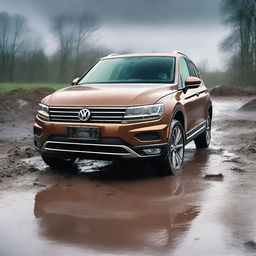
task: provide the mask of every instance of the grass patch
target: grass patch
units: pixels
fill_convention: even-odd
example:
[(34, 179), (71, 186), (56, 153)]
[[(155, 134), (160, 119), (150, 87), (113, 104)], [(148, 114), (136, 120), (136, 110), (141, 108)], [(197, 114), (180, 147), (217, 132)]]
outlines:
[(68, 84), (64, 84), (48, 83), (0, 83), (0, 94), (1, 94), (15, 90), (20, 88), (27, 89), (44, 87), (45, 88), (51, 88), (56, 90), (69, 86)]

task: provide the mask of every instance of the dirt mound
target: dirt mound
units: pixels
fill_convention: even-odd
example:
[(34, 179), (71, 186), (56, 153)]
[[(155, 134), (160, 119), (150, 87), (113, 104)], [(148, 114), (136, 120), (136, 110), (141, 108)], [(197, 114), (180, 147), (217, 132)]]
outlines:
[(256, 111), (256, 98), (254, 99), (253, 99), (247, 103), (242, 106), (239, 110), (240, 111)]
[(248, 87), (244, 88), (232, 86), (224, 85), (217, 85), (219, 86), (212, 87), (210, 90), (210, 95), (213, 96), (249, 96), (256, 95), (256, 88)]
[(25, 122), (33, 120), (37, 110), (38, 103), (46, 96), (54, 92), (54, 90), (50, 88), (36, 88), (34, 89), (20, 89), (4, 94), (0, 94), (0, 122), (19, 121), (25, 121)]

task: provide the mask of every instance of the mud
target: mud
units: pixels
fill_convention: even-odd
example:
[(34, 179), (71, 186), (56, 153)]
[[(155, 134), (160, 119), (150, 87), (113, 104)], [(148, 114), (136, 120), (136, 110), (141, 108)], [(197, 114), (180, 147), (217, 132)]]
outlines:
[(37, 107), (42, 98), (54, 92), (54, 90), (50, 88), (38, 88), (34, 89), (18, 89), (14, 91), (4, 94), (0, 94), (0, 141), (22, 141), (31, 140), (32, 128), (31, 123), (33, 122), (35, 115), (37, 111)]
[(205, 177), (203, 178), (210, 180), (222, 181), (224, 177), (225, 176), (221, 173), (217, 174), (209, 174), (205, 175)]
[(33, 121), (35, 113), (36, 113), (38, 104), (44, 97), (54, 92), (54, 90), (50, 88), (36, 88), (34, 89), (18, 89), (4, 94), (0, 94), (0, 110), (1, 108), (0, 122), (13, 122), (22, 121), (29, 122)]
[[(174, 177), (161, 177), (146, 163), (115, 163), (104, 161), (78, 160), (72, 169), (55, 170), (46, 166), (33, 148), (32, 137), (32, 110), (22, 122), (12, 121), (16, 128), (8, 129), (11, 121), (6, 117), (2, 118), (0, 134), (0, 256), (19, 255), (157, 255), (215, 255), (254, 255), (256, 234), (255, 223), (256, 211), (254, 206), (256, 202), (255, 180), (256, 117), (255, 112), (237, 110), (252, 99), (248, 97), (214, 98), (214, 113), (212, 143), (208, 150), (196, 150), (192, 142), (187, 146), (182, 174)], [(2, 132), (4, 126), (7, 132)]]
[(251, 100), (250, 101), (242, 106), (239, 110), (242, 111), (251, 111), (256, 112), (256, 98)]

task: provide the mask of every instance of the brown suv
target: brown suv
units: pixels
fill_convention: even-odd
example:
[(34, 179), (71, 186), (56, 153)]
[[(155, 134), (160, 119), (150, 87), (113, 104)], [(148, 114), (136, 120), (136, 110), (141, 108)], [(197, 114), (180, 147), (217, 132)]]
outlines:
[(163, 174), (177, 174), (182, 166), (184, 155), (184, 146), (194, 139), (197, 148), (207, 148), (210, 142), (211, 132), (212, 106), (210, 96), (194, 63), (184, 54), (177, 52), (173, 54), (147, 54), (111, 55), (103, 58), (80, 78), (75, 79), (70, 87), (58, 91), (44, 98), (40, 104), (34, 127), (34, 140), (36, 149), (40, 152), (45, 163), (53, 167), (57, 167), (74, 163), (77, 158), (107, 159), (130, 158), (148, 159)]

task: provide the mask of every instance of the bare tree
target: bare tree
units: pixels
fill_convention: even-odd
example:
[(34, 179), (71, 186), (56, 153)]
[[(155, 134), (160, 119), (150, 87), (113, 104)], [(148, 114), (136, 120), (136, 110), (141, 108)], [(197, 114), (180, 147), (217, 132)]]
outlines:
[(10, 64), (9, 77), (11, 82), (13, 81), (13, 77), (15, 65), (15, 60), (17, 55), (21, 49), (25, 39), (24, 38), (24, 32), (27, 28), (26, 27), (26, 21), (24, 17), (17, 15), (15, 15), (13, 19), (13, 36), (11, 41), (10, 50)]
[(6, 70), (8, 55), (8, 46), (9, 40), (7, 35), (8, 35), (10, 28), (10, 16), (6, 13), (2, 12), (1, 14), (0, 12), (0, 49), (1, 63), (1, 67), (0, 71), (1, 77), (0, 75), (1, 80), (5, 80), (6, 76)]
[(74, 37), (75, 33), (72, 26), (72, 17), (65, 15), (60, 15), (54, 18), (54, 28), (57, 34), (59, 42), (60, 52), (60, 81), (64, 83), (67, 79), (68, 64), (70, 59), (71, 58), (74, 45)]
[(237, 71), (240, 75), (239, 79), (241, 84), (246, 85), (251, 85), (256, 84), (256, 78), (255, 74), (256, 66), (256, 0), (223, 0), (222, 5), (222, 11), (224, 18), (224, 22), (229, 25), (232, 29), (231, 33), (222, 43), (222, 49), (227, 51), (232, 52), (231, 67), (240, 67)]
[(25, 18), (19, 15), (11, 15), (5, 12), (0, 12), (0, 82), (3, 81), (11, 82), (15, 81), (22, 82), (66, 82), (77, 74), (90, 66), (97, 59), (110, 51), (101, 47), (96, 49), (90, 43), (90, 36), (97, 28), (97, 22), (95, 18), (89, 14), (85, 14), (78, 16), (61, 15), (54, 18), (53, 23), (53, 27), (59, 43), (59, 48), (52, 56), (48, 56), (45, 52), (43, 47), (41, 38), (38, 40), (39, 35), (34, 31), (29, 30), (27, 23)]
[(16, 58), (19, 53), (20, 52), (25, 39), (25, 33), (27, 29), (27, 24), (25, 18), (19, 15), (11, 16), (4, 12), (0, 13), (0, 45), (1, 67), (1, 80), (7, 80), (12, 82), (13, 80)]
[(91, 33), (97, 29), (97, 24), (96, 20), (93, 15), (88, 14), (85, 14), (78, 16), (60, 15), (54, 18), (54, 29), (57, 34), (59, 42), (60, 52), (60, 79), (63, 83), (67, 81), (68, 73), (70, 70), (69, 66), (71, 58), (74, 57), (74, 73), (76, 74), (78, 73), (79, 59), (79, 54), (83, 45), (84, 47), (87, 41), (87, 40)]
[(98, 27), (98, 25), (97, 21), (95, 17), (89, 14), (82, 14), (84, 15), (76, 16), (74, 20), (75, 30), (75, 58), (74, 73), (76, 77), (78, 74), (78, 67), (80, 62), (78, 61), (80, 60), (79, 56), (82, 45), (83, 47), (87, 43), (90, 36)]

